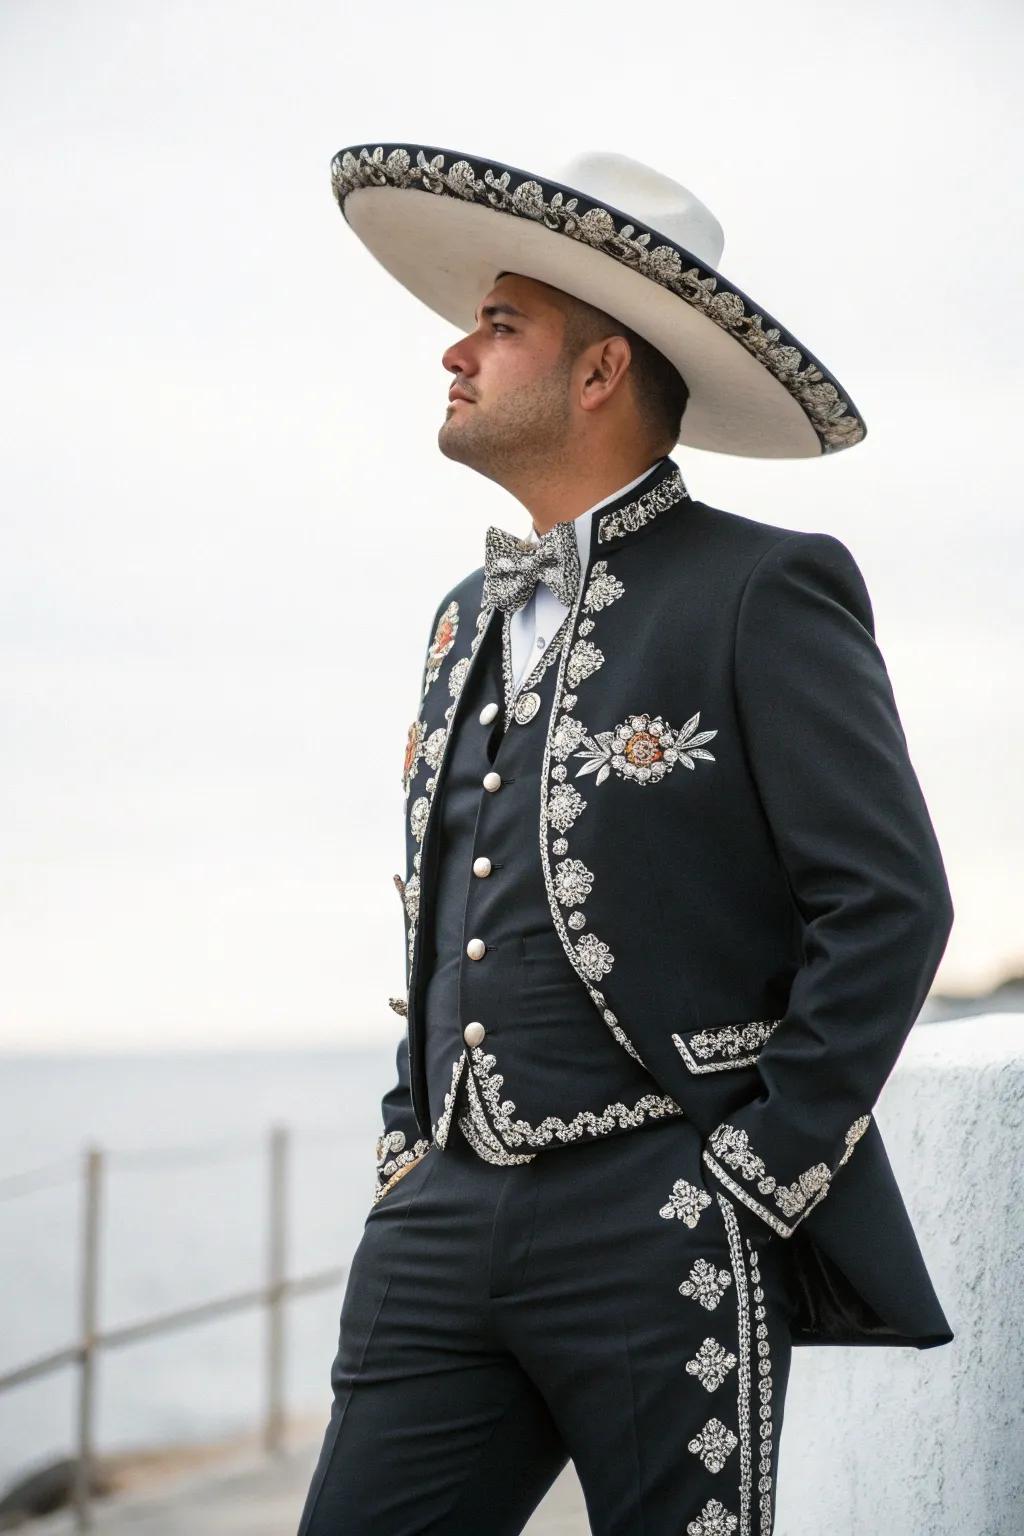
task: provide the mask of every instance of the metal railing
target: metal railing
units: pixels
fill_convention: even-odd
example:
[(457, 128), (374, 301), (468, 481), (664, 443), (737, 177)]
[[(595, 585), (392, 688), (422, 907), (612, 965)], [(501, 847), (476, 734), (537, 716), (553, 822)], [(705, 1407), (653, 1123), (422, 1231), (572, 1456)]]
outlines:
[[(287, 1242), (288, 1170), (292, 1132), (287, 1126), (273, 1125), (268, 1134), (267, 1237), (264, 1283), (113, 1328), (100, 1328), (98, 1315), (101, 1260), (101, 1219), (107, 1171), (112, 1158), (125, 1163), (167, 1159), (211, 1161), (213, 1147), (168, 1148), (133, 1154), (114, 1154), (89, 1145), (81, 1156), (0, 1180), (0, 1200), (31, 1193), (77, 1178), (82, 1180), (82, 1219), (78, 1339), (0, 1374), (0, 1394), (68, 1366), (77, 1368), (77, 1450), (72, 1495), (77, 1530), (92, 1527), (91, 1491), (95, 1461), (96, 1365), (100, 1351), (118, 1348), (215, 1318), (255, 1308), (266, 1310), (263, 1447), (269, 1455), (282, 1449), (285, 1423), (285, 1346), (284, 1307), (288, 1300), (335, 1286), (346, 1274), (348, 1265), (333, 1266), (298, 1276), (287, 1276)], [(333, 1138), (334, 1132), (320, 1133), (309, 1133)]]

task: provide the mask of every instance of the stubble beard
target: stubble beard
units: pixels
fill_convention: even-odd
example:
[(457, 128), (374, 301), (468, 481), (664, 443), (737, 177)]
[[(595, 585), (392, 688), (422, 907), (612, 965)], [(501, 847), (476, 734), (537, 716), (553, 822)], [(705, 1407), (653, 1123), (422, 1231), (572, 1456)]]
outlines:
[(442, 453), (504, 486), (519, 483), (534, 470), (539, 472), (563, 449), (569, 434), (570, 420), (568, 385), (571, 363), (560, 361), (549, 373), (502, 396), (499, 402), (482, 407), (474, 403), (455, 407), (438, 431), (438, 445)]

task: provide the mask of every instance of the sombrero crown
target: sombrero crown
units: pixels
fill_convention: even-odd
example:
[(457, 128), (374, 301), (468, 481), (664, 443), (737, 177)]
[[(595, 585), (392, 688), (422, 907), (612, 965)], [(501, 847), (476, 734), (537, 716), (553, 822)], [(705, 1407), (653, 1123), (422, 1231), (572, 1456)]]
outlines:
[(705, 204), (683, 185), (639, 161), (614, 153), (589, 153), (573, 159), (554, 179), (435, 147), (385, 144), (341, 149), (332, 162), (333, 191), (349, 226), (387, 270), (430, 308), (464, 332), (474, 328), (476, 306), (503, 269), (542, 281), (602, 309), (656, 346), (682, 374), (690, 393), (678, 441), (684, 445), (743, 456), (775, 458), (820, 456), (851, 446), (865, 438), (866, 426), (836, 378), (793, 335), (717, 270), (724, 243), (723, 228)]

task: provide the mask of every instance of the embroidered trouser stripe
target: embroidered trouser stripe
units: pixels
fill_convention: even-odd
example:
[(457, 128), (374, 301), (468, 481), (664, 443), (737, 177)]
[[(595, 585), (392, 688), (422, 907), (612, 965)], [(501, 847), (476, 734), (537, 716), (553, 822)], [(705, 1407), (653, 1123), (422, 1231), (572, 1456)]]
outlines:
[(741, 1235), (731, 1203), (719, 1193), (717, 1198), (726, 1227), (735, 1288), (737, 1317), (737, 1409), (740, 1443), (740, 1485), (739, 1536), (748, 1536), (751, 1530), (750, 1515), (752, 1473), (750, 1428), (751, 1340), (749, 1296)]

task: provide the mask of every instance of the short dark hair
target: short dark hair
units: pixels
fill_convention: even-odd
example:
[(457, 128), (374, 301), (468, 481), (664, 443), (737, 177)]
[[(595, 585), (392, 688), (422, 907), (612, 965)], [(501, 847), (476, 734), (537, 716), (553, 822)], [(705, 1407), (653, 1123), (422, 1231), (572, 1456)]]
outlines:
[(573, 359), (588, 346), (611, 335), (621, 335), (628, 341), (631, 354), (629, 372), (633, 383), (638, 412), (652, 444), (659, 444), (667, 440), (673, 445), (677, 442), (683, 416), (689, 399), (689, 390), (681, 374), (665, 355), (632, 329), (600, 309), (571, 296), (567, 307), (563, 348)]

